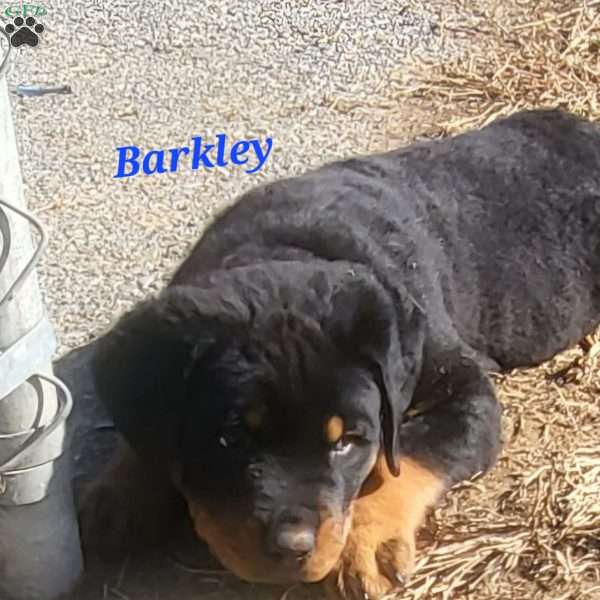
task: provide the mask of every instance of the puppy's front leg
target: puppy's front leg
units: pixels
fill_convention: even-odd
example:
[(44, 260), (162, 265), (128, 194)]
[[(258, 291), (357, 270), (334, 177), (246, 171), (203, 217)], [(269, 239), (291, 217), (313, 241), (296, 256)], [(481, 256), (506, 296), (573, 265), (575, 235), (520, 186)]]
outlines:
[(353, 600), (376, 599), (402, 585), (413, 567), (415, 552), (415, 534), (423, 519), (427, 508), (435, 503), (445, 488), (444, 478), (411, 458), (407, 457), (401, 459), (400, 474), (397, 478), (390, 474), (385, 459), (382, 455), (357, 500), (353, 504), (353, 514), (352, 527), (341, 559), (326, 583), (332, 597)]
[(373, 599), (390, 592), (404, 582), (413, 569), (415, 549), (415, 537), (427, 511), (451, 485), (480, 471), (485, 471), (494, 463), (500, 444), (500, 410), (491, 383), (483, 371), (473, 363), (462, 360), (444, 364), (437, 379), (427, 378), (436, 385), (421, 386), (420, 392), (426, 391), (429, 408), (407, 420), (402, 427), (402, 452), (400, 474), (397, 478), (390, 474), (383, 456), (378, 462), (353, 506), (353, 525), (341, 559), (328, 580), (328, 588), (334, 597), (355, 600)]
[(122, 439), (113, 460), (104, 473), (84, 490), (79, 505), (79, 518), (83, 550), (86, 558), (98, 557), (104, 560), (118, 560), (128, 553), (150, 547), (166, 539), (176, 519), (185, 513), (181, 499), (165, 473), (154, 465), (145, 465)]

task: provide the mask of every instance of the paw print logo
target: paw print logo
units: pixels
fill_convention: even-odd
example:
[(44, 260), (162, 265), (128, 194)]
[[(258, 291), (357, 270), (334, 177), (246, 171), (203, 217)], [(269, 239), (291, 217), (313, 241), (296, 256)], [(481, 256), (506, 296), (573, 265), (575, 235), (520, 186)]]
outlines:
[(41, 23), (37, 23), (34, 17), (29, 17), (25, 20), (20, 16), (15, 18), (13, 22), (6, 25), (5, 30), (10, 37), (10, 42), (13, 47), (18, 47), (25, 44), (34, 47), (38, 45), (39, 41), (39, 35), (43, 33), (44, 27)]

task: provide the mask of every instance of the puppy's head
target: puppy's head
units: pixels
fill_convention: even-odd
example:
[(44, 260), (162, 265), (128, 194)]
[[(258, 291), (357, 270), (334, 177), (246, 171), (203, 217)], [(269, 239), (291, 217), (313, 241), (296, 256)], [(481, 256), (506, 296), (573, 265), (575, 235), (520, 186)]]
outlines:
[(340, 556), (351, 522), (352, 506), (381, 451), (393, 473), (397, 473), (398, 448), (397, 431), (416, 379), (415, 355), (422, 331), (412, 320), (400, 325), (387, 294), (369, 274), (347, 269), (316, 272), (298, 268), (293, 273), (264, 268), (231, 270), (212, 276), (192, 287), (174, 287), (130, 312), (101, 340), (94, 367), (97, 386), (118, 427), (142, 458), (166, 469), (185, 498), (197, 534), (205, 540), (224, 565), (245, 580), (270, 582), (317, 581), (326, 576)]

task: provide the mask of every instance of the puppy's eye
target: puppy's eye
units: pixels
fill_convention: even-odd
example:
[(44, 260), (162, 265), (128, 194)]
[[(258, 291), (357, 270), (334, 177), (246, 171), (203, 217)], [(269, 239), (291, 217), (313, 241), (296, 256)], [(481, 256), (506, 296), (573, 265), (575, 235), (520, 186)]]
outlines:
[(333, 452), (336, 454), (343, 455), (348, 453), (355, 447), (363, 443), (364, 439), (360, 434), (352, 432), (348, 432), (343, 435), (333, 446)]
[(238, 445), (242, 438), (243, 438), (244, 430), (241, 420), (236, 414), (231, 414), (226, 421), (218, 439), (218, 444), (224, 448), (229, 448)]
[(230, 436), (224, 435), (219, 438), (219, 443), (222, 447), (227, 448), (234, 444), (235, 443), (235, 439)]

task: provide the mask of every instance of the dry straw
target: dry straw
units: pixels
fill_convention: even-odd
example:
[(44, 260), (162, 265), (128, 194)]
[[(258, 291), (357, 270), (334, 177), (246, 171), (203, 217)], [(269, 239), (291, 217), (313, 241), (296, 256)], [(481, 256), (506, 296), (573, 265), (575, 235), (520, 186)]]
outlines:
[[(396, 598), (411, 600), (519, 600), (600, 600), (600, 377), (597, 366), (600, 344), (589, 338), (578, 347), (540, 367), (496, 378), (498, 391), (504, 406), (505, 450), (498, 466), (489, 476), (453, 491), (446, 504), (435, 512), (425, 532), (417, 570), (407, 590)], [(462, 57), (439, 65), (421, 60), (394, 78), (392, 93), (403, 106), (421, 107), (418, 127), (445, 136), (481, 126), (522, 109), (560, 107), (593, 120), (600, 120), (600, 1), (527, 2), (510, 0), (476, 13), (472, 6), (480, 3), (466, 3), (458, 10), (442, 24), (451, 39), (464, 35)]]
[[(500, 9), (470, 15), (470, 21), (457, 22), (456, 17), (442, 23), (449, 35), (456, 32), (470, 35), (466, 50), (459, 58), (443, 64), (420, 62), (415, 69), (404, 70), (391, 82), (397, 98), (424, 99), (435, 112), (429, 113), (441, 133), (448, 134), (483, 125), (497, 118), (526, 108), (561, 107), (596, 120), (600, 115), (600, 1), (576, 2), (535, 2), (536, 9), (527, 8), (527, 3), (513, 0), (503, 3)], [(556, 11), (556, 5), (568, 8)], [(465, 12), (459, 11), (463, 21)]]

